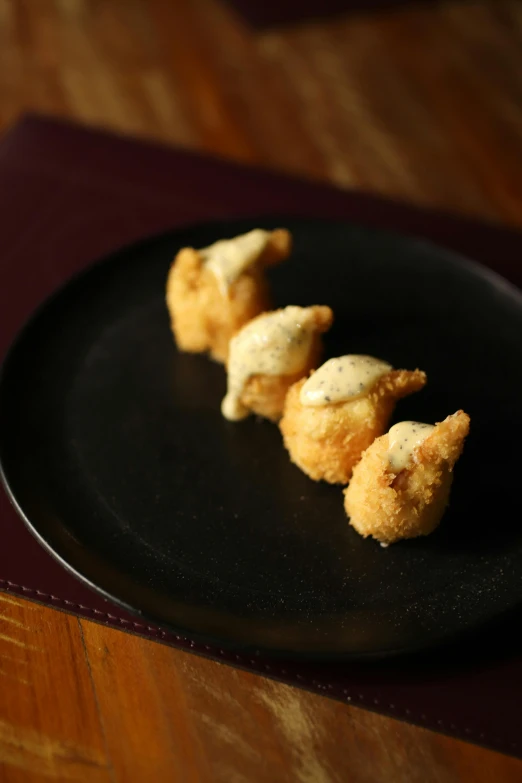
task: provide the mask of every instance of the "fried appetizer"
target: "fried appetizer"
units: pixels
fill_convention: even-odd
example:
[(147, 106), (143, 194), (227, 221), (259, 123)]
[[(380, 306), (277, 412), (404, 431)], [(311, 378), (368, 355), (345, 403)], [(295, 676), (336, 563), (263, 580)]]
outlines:
[(257, 315), (269, 309), (271, 305), (268, 284), (263, 273), (266, 267), (277, 264), (289, 256), (291, 248), (291, 234), (285, 229), (270, 231), (256, 229), (232, 239), (221, 240), (203, 249), (183, 248), (177, 254), (170, 269), (167, 282), (166, 299), (176, 343), (181, 351), (194, 352), (209, 352), (214, 359), (221, 362), (226, 361), (230, 339), (239, 329)]
[(434, 426), (410, 421), (401, 422), (393, 426), (388, 433), (377, 439), (365, 452), (354, 470), (352, 479), (345, 491), (345, 509), (351, 524), (363, 537), (372, 536), (384, 546), (402, 539), (428, 535), (437, 527), (448, 503), (454, 466), (462, 451), (465, 439), (469, 431), (470, 417), (461, 410)]
[(288, 392), (280, 425), (285, 445), (292, 461), (312, 479), (343, 484), (348, 483), (354, 466), (359, 460), (363, 451), (379, 436), (385, 432), (397, 400), (421, 389), (426, 384), (426, 374), (420, 371), (395, 370), (387, 363), (370, 356), (360, 355), (347, 355), (329, 360), (307, 379), (302, 379), (292, 386)]
[(275, 421), (281, 416), (286, 395), (289, 387), (316, 367), (322, 351), (322, 341), (320, 335), (329, 329), (333, 320), (332, 310), (326, 306), (305, 307), (289, 306), (283, 309), (261, 314), (245, 326), (232, 338), (227, 364), (228, 380), (227, 394), (222, 403), (223, 416), (232, 421), (238, 421), (253, 413)]

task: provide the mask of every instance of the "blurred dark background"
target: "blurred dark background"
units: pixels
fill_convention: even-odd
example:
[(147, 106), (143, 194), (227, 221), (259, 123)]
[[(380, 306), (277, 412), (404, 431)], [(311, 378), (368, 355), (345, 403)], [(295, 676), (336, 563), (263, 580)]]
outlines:
[(513, 223), (522, 222), (522, 4), (516, 0), (365, 0), (304, 1), (211, 0), (0, 0), (0, 129), (10, 125), (23, 111), (34, 110), (259, 164), (430, 205)]

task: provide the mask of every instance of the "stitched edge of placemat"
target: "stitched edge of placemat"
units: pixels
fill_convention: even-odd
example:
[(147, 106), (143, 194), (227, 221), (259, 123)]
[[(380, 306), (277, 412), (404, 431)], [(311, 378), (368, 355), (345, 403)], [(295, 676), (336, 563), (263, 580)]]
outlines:
[(164, 630), (159, 627), (125, 619), (113, 614), (58, 597), (35, 588), (19, 585), (8, 580), (0, 578), (0, 592), (31, 600), (41, 605), (118, 630), (131, 634), (152, 642), (158, 642), (185, 652), (190, 652), (208, 659), (266, 677), (290, 686), (299, 687), (319, 695), (327, 696), (338, 701), (406, 722), (429, 731), (443, 734), (455, 740), (477, 744), (490, 750), (520, 757), (520, 746), (498, 736), (487, 738), (486, 733), (436, 719), (430, 723), (426, 713), (417, 714), (408, 708), (399, 707), (392, 702), (366, 698), (361, 694), (347, 688), (342, 689), (342, 695), (336, 693), (333, 685), (324, 685), (312, 677), (307, 677), (298, 673), (294, 675), (276, 662), (269, 664), (258, 658), (231, 652), (227, 650), (196, 642), (187, 637)]

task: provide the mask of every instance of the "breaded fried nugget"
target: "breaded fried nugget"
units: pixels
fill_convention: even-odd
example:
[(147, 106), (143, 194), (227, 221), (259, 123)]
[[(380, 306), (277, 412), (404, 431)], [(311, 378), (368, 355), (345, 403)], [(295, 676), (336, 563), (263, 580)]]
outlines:
[(333, 318), (333, 312), (328, 306), (316, 306), (307, 307), (290, 306), (258, 316), (240, 330), (231, 340), (229, 357), (227, 362), (228, 384), (227, 394), (222, 403), (222, 413), (228, 419), (234, 421), (241, 420), (252, 412), (276, 422), (281, 415), (288, 388), (297, 380), (308, 374), (320, 359), (322, 348), (321, 334), (330, 328)]
[(328, 361), (306, 380), (302, 379), (289, 389), (280, 426), (285, 445), (292, 461), (312, 479), (343, 484), (348, 483), (354, 466), (359, 460), (363, 451), (386, 430), (397, 400), (421, 389), (426, 383), (425, 373), (420, 371), (395, 370), (388, 364), (370, 356), (348, 355)]
[(437, 527), (448, 503), (454, 466), (462, 451), (465, 439), (469, 431), (470, 417), (461, 410), (434, 426), (412, 422), (402, 422), (393, 426), (388, 433), (379, 438), (365, 451), (359, 464), (354, 468), (352, 480), (345, 491), (345, 509), (350, 519), (350, 523), (363, 537), (372, 536), (384, 545), (400, 540), (429, 534)]
[(221, 240), (204, 249), (183, 248), (177, 254), (170, 269), (167, 281), (166, 300), (171, 319), (171, 325), (179, 350), (190, 352), (209, 352), (213, 358), (221, 362), (226, 361), (230, 339), (239, 329), (253, 318), (271, 307), (268, 284), (265, 278), (264, 269), (287, 258), (291, 250), (291, 234), (285, 229), (270, 231), (255, 229), (248, 233), (229, 240)]

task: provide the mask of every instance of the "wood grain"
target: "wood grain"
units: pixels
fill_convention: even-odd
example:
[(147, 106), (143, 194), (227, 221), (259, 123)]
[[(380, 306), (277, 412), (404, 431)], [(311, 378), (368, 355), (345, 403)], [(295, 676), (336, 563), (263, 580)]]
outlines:
[[(360, 15), (255, 34), (219, 0), (0, 0), (0, 129), (10, 125), (23, 110), (33, 109), (259, 164), (518, 225), (522, 225), (522, 7), (516, 0), (452, 1), (370, 16)], [(522, 780), (520, 761), (276, 683), (0, 594), (0, 781), (177, 781), (337, 783), (496, 781), (511, 783)]]
[(100, 716), (89, 674), (89, 667), (77, 619), (46, 610), (0, 593), (0, 755), (0, 781), (5, 782), (50, 778), (81, 783), (86, 780), (102, 783), (111, 779), (108, 758), (105, 748)]

